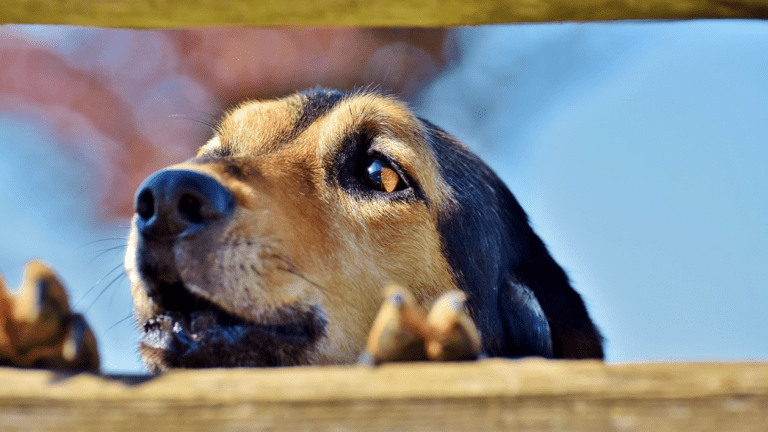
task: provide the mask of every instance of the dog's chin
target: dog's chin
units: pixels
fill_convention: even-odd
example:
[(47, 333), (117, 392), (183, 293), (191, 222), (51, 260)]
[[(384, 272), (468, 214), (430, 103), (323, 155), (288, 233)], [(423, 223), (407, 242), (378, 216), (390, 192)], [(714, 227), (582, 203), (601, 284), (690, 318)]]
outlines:
[(262, 322), (255, 322), (228, 312), (211, 302), (193, 295), (180, 283), (175, 283), (173, 287), (164, 289), (183, 293), (184, 301), (175, 301), (162, 312), (143, 323), (143, 332), (140, 344), (140, 353), (151, 372), (155, 373), (172, 368), (259, 367), (305, 365), (315, 363), (318, 341), (325, 336), (326, 321), (318, 307), (300, 307), (284, 306), (263, 315), (271, 317)]

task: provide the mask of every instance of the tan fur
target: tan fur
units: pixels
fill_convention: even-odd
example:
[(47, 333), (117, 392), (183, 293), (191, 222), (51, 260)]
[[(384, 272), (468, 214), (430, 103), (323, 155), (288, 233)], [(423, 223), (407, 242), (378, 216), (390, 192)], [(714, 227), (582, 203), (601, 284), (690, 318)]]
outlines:
[[(391, 281), (410, 288), (420, 303), (429, 302), (447, 290), (456, 288), (454, 278), (442, 252), (436, 224), (439, 213), (452, 205), (451, 191), (439, 174), (434, 156), (424, 141), (421, 126), (403, 104), (380, 95), (362, 94), (347, 98), (296, 136), (291, 133), (299, 117), (302, 95), (275, 101), (245, 103), (225, 116), (214, 138), (201, 148), (196, 159), (172, 167), (201, 172), (216, 179), (234, 195), (237, 209), (230, 223), (203, 250), (180, 243), (173, 249), (176, 262), (187, 289), (233, 314), (258, 323), (280, 323), (273, 311), (282, 306), (319, 307), (327, 318), (326, 336), (312, 355), (315, 364), (353, 362), (365, 347), (366, 338), (381, 301), (383, 286)], [(364, 200), (328, 182), (328, 170), (346, 142), (345, 137), (364, 128), (373, 139), (372, 148), (393, 158), (422, 187), (430, 206), (421, 200), (403, 201)], [(135, 267), (136, 228), (129, 237), (129, 248), (126, 266), (131, 279), (138, 321), (144, 322), (159, 310), (147, 295)], [(223, 151), (231, 155), (231, 160), (243, 175), (232, 175), (226, 163), (211, 157)]]

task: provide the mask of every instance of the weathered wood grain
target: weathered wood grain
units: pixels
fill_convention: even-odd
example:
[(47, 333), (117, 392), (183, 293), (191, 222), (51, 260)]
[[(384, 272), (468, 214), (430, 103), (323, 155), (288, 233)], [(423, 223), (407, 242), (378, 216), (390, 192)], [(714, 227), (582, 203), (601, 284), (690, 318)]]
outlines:
[(209, 0), (4, 0), (0, 13), (0, 23), (70, 24), (109, 27), (177, 27), (244, 24), (251, 25), (372, 26), (444, 26), (520, 22), (583, 21), (655, 19), (730, 18), (768, 18), (768, 0), (475, 0), (323, 0), (231, 0), (225, 1)]
[(610, 365), (589, 361), (576, 362), (533, 360), (513, 361), (498, 359), (462, 364), (403, 364), (378, 367), (306, 367), (302, 368), (177, 371), (155, 378), (115, 379), (88, 375), (64, 376), (45, 371), (0, 369), (0, 431), (32, 430), (125, 431), (130, 430), (174, 431), (299, 430), (432, 431), (557, 430), (580, 431), (768, 431), (768, 363), (738, 364), (646, 364)]

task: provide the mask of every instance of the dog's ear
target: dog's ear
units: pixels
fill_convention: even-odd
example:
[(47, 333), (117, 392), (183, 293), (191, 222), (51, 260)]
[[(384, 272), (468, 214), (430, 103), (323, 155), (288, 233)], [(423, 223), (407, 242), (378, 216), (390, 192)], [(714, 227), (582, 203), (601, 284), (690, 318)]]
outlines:
[(507, 350), (506, 355), (511, 357), (538, 356), (549, 358), (553, 358), (552, 336), (548, 320), (537, 298), (531, 289), (510, 277), (506, 277), (499, 289), (499, 308), (506, 341)]
[(581, 296), (572, 286), (566, 273), (554, 259), (543, 242), (532, 229), (524, 212), (511, 193), (503, 186), (496, 187), (503, 187), (505, 192), (500, 192), (506, 211), (497, 211), (502, 217), (500, 222), (506, 229), (503, 235), (509, 248), (500, 256), (502, 269), (501, 278), (497, 281), (500, 320), (504, 331), (503, 355), (511, 357), (536, 356), (559, 358), (604, 358), (602, 337), (591, 319)]
[[(545, 246), (526, 221), (525, 230), (518, 225), (517, 232), (525, 232), (526, 239), (515, 259), (507, 261), (506, 278), (499, 283), (500, 314), (506, 334), (506, 348), (509, 356), (532, 355), (539, 355), (547, 357), (581, 359), (587, 358), (604, 359), (603, 338), (590, 317), (582, 297), (572, 286), (566, 273), (554, 259)], [(540, 337), (544, 337), (539, 327), (543, 321), (547, 324), (549, 346), (533, 343)], [(518, 350), (529, 350), (517, 354)]]
[(467, 294), (469, 308), (482, 336), (483, 350), (487, 355), (509, 357), (536, 356), (563, 358), (603, 358), (602, 338), (591, 320), (581, 297), (572, 287), (565, 272), (556, 262), (531, 227), (526, 214), (511, 192), (496, 174), (471, 151), (431, 123), (423, 120), (428, 132), (428, 142), (440, 161), (440, 174), (451, 187), (455, 203), (440, 215), (438, 226), (442, 239), (445, 256), (455, 275), (458, 288)]

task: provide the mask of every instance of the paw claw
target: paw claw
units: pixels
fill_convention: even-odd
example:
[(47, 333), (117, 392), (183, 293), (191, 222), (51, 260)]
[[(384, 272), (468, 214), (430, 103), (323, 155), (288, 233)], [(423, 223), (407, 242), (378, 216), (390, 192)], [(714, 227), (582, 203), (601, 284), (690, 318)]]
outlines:
[(96, 339), (87, 323), (82, 315), (75, 313), (72, 317), (68, 333), (62, 345), (61, 356), (64, 361), (62, 365), (64, 369), (72, 369), (98, 371), (99, 367), (99, 360)]
[(34, 261), (25, 266), (23, 281), (16, 296), (5, 289), (5, 284), (0, 279), (0, 364), (24, 367), (42, 367), (58, 369), (97, 371), (99, 366), (96, 339), (82, 316), (71, 311), (66, 291), (58, 276), (47, 265)]
[(426, 360), (426, 354), (424, 348), (424, 337), (426, 333), (424, 326), (426, 315), (425, 311), (418, 305), (412, 294), (404, 288), (394, 285), (389, 285), (385, 290), (385, 301), (374, 321), (368, 342), (368, 351), (374, 364), (379, 364), (385, 362), (397, 362)]
[(63, 337), (62, 324), (71, 313), (66, 292), (57, 275), (47, 266), (39, 262), (33, 261), (25, 267), (23, 279), (18, 295), (15, 300), (14, 317), (18, 325), (17, 344), (23, 346), (30, 346), (43, 344), (54, 339), (59, 339)]
[(427, 319), (427, 323), (432, 333), (426, 343), (426, 351), (430, 360), (441, 361), (456, 361), (477, 359), (481, 350), (481, 340), (480, 335), (473, 321), (469, 316), (465, 306), (466, 294), (460, 291), (450, 291), (437, 299), (430, 310)]
[(368, 355), (373, 363), (416, 361), (426, 360), (441, 361), (456, 361), (477, 359), (481, 350), (481, 337), (466, 309), (466, 294), (457, 290), (445, 293), (435, 301), (428, 314), (419, 306), (411, 293), (404, 288), (393, 285), (385, 289), (385, 300), (374, 322), (368, 341)]

